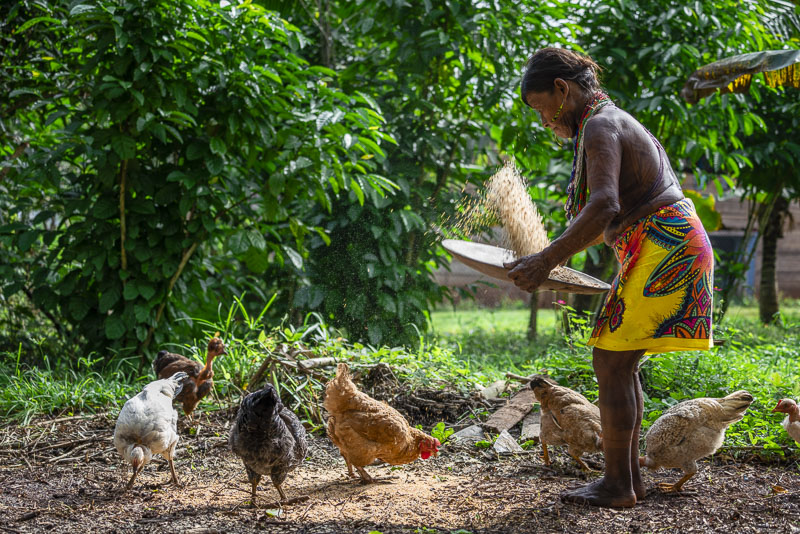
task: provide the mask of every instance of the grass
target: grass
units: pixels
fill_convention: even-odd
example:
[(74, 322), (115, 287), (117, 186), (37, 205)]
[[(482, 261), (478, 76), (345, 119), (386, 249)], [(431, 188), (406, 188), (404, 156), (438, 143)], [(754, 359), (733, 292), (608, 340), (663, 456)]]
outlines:
[[(348, 361), (355, 369), (380, 362), (389, 363), (400, 380), (412, 387), (451, 387), (467, 393), (504, 377), (507, 371), (523, 374), (545, 372), (563, 384), (578, 390), (594, 401), (598, 393), (591, 361), (591, 353), (580, 333), (564, 338), (560, 317), (552, 310), (539, 310), (537, 341), (526, 340), (528, 312), (525, 308), (488, 310), (436, 311), (431, 315), (432, 331), (415, 347), (377, 347), (349, 342), (324, 325), (318, 316), (309, 315), (303, 325), (265, 329), (261, 321), (269, 303), (258, 316), (251, 316), (236, 302), (229, 309), (220, 309), (216, 319), (197, 322), (203, 327), (196, 340), (166, 348), (202, 361), (208, 337), (219, 331), (227, 344), (227, 354), (215, 361), (215, 392), (223, 405), (236, 404), (244, 393), (261, 385), (248, 383), (256, 369), (268, 359), (266, 378), (278, 386), (285, 402), (313, 427), (322, 428), (321, 396), (331, 370), (305, 375), (281, 363), (280, 346), (310, 349), (310, 357), (327, 357)], [(756, 399), (743, 421), (728, 429), (726, 447), (760, 447), (772, 454), (783, 454), (787, 447), (796, 451), (796, 445), (780, 427), (781, 415), (769, 413), (780, 397), (800, 398), (800, 305), (795, 301), (783, 305), (783, 326), (760, 326), (754, 307), (733, 307), (718, 334), (727, 344), (708, 352), (677, 352), (652, 357), (643, 367), (645, 398), (645, 429), (667, 408), (683, 399), (704, 396), (722, 396), (738, 389), (748, 389)], [(121, 359), (106, 361), (86, 356), (75, 361), (41, 355), (39, 365), (28, 365), (21, 345), (16, 352), (0, 352), (0, 416), (25, 423), (37, 415), (119, 410), (126, 399), (140, 390), (143, 384), (154, 379), (151, 370), (137, 374), (137, 360)], [(208, 398), (198, 409), (216, 409), (217, 403)]]

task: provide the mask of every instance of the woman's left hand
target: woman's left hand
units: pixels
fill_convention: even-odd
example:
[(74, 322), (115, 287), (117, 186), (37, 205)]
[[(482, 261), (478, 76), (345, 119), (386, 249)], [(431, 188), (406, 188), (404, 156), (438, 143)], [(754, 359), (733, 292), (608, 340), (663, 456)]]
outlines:
[(504, 263), (504, 267), (510, 269), (508, 276), (514, 283), (517, 286), (526, 291), (533, 292), (543, 283), (546, 281), (552, 269), (556, 267), (557, 263), (553, 263), (551, 259), (542, 253), (526, 256), (512, 262)]

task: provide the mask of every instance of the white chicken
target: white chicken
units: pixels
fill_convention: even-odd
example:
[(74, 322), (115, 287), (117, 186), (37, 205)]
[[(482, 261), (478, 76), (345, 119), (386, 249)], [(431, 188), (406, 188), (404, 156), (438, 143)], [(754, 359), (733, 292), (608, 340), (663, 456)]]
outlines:
[(781, 412), (787, 414), (782, 423), (782, 425), (790, 437), (794, 439), (796, 442), (800, 443), (800, 407), (793, 399), (781, 399), (772, 412)]
[(146, 385), (143, 390), (125, 403), (118, 417), (114, 434), (114, 445), (124, 460), (132, 465), (134, 473), (124, 489), (129, 491), (142, 467), (150, 462), (154, 454), (161, 454), (168, 460), (172, 483), (178, 484), (173, 462), (174, 452), (178, 441), (177, 426), (178, 413), (172, 406), (173, 399), (182, 387), (181, 383), (188, 375), (184, 372), (177, 372), (169, 378), (154, 381)]

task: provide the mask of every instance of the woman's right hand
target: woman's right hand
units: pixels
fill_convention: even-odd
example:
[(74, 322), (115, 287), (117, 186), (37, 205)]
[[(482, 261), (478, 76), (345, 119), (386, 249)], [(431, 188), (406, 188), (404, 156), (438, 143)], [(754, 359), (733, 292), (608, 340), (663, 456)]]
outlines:
[(517, 287), (529, 292), (533, 292), (547, 280), (550, 272), (558, 265), (551, 260), (547, 254), (543, 252), (526, 256), (515, 261), (504, 263), (504, 267), (511, 270), (507, 274)]

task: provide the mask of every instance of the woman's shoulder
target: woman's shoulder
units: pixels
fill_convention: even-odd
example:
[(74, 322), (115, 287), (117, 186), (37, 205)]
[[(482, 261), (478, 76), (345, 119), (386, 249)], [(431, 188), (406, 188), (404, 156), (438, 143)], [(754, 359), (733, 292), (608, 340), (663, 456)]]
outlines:
[(609, 139), (617, 137), (623, 132), (626, 127), (624, 113), (613, 106), (609, 106), (600, 110), (584, 124), (584, 134), (586, 141), (592, 140)]
[(615, 106), (609, 106), (598, 111), (596, 115), (586, 122), (585, 128), (587, 137), (612, 136), (621, 139), (631, 139), (632, 136), (637, 138), (646, 134), (646, 130), (635, 118), (625, 111)]

